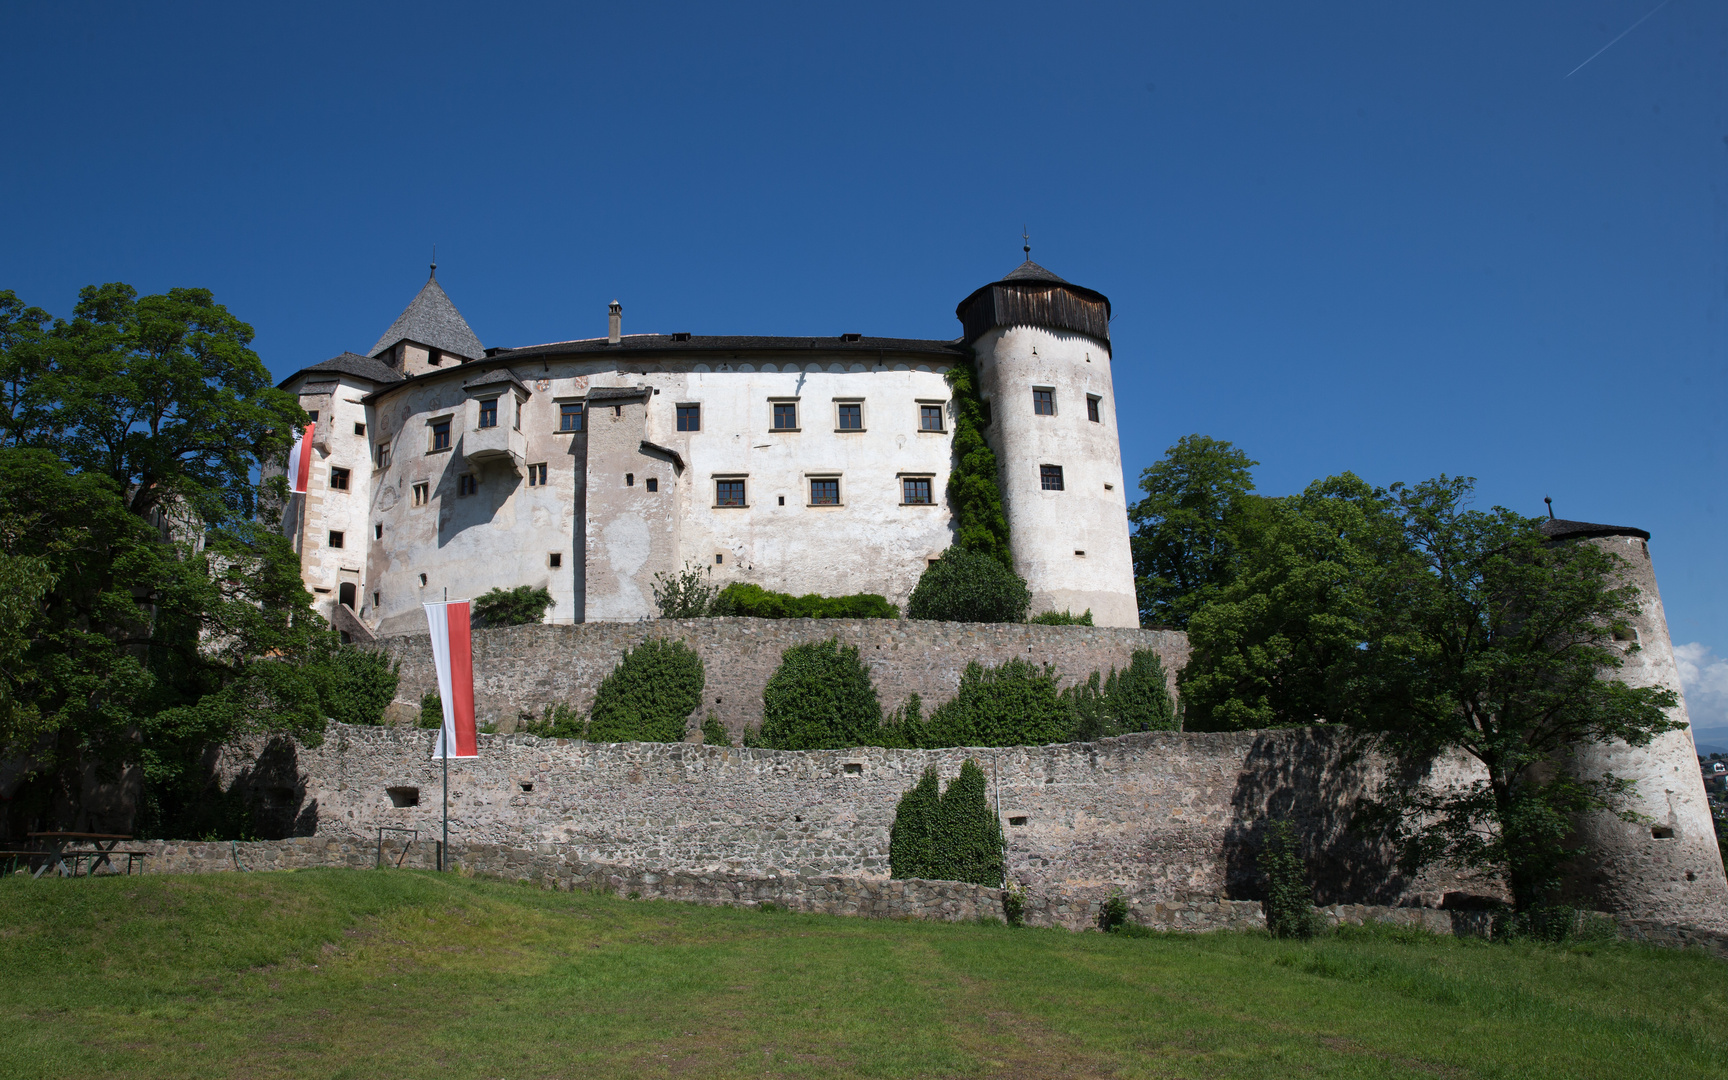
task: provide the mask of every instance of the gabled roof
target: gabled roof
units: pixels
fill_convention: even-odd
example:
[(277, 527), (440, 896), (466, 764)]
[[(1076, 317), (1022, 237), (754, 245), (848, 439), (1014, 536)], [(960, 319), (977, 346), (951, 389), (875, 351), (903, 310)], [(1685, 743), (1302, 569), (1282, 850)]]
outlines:
[(1646, 540), (1651, 537), (1647, 531), (1637, 528), (1591, 523), (1551, 518), (1540, 525), (1540, 532), (1550, 539), (1595, 538), (1615, 536), (1631, 536)]
[(284, 388), (295, 379), (308, 374), (325, 372), (352, 376), (380, 384), (394, 383), (403, 379), (402, 374), (377, 359), (348, 352), (344, 352), (336, 357), (300, 370), (282, 381), (278, 386)]
[(495, 350), (492, 358), (508, 357), (512, 360), (572, 354), (636, 352), (657, 352), (670, 354), (737, 353), (804, 353), (815, 351), (881, 355), (887, 353), (924, 355), (946, 363), (971, 355), (959, 341), (870, 337), (861, 335), (855, 339), (844, 336), (715, 336), (668, 334), (623, 335), (619, 343), (611, 345), (605, 337)]
[(486, 354), (480, 341), (433, 276), (427, 282), (413, 300), (372, 348), (371, 354), (375, 356), (405, 339), (471, 360), (482, 358)]

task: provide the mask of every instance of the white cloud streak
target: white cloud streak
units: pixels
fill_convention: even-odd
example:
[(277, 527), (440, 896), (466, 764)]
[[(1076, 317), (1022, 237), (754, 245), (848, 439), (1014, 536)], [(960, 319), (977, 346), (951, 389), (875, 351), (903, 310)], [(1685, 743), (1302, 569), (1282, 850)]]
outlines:
[(1711, 648), (1698, 641), (1675, 646), (1674, 651), (1688, 711), (1694, 729), (1695, 739), (1702, 742), (1728, 743), (1728, 658), (1717, 656)]

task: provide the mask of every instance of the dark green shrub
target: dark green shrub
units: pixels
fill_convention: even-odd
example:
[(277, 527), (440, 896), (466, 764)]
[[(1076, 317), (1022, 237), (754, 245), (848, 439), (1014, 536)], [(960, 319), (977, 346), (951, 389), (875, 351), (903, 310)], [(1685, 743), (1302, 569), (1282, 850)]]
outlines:
[(1106, 932), (1117, 932), (1127, 926), (1129, 910), (1127, 902), (1120, 892), (1115, 892), (1105, 901), (1100, 910), (1099, 919), (1099, 928)]
[(531, 720), (522, 727), (523, 733), (545, 738), (584, 738), (587, 726), (585, 718), (573, 707), (564, 703), (546, 706), (539, 720)]
[(916, 748), (928, 745), (926, 726), (923, 719), (921, 696), (912, 691), (904, 703), (885, 717), (876, 745), (893, 748)]
[(1017, 884), (1011, 883), (1004, 885), (1002, 899), (1005, 922), (1011, 927), (1019, 927), (1024, 925), (1024, 915), (1026, 895), (1025, 889)]
[(323, 714), (335, 722), (362, 725), (377, 725), (382, 722), (383, 712), (393, 699), (399, 680), (399, 664), (393, 667), (382, 653), (337, 644), (307, 663), (302, 670), (316, 691)]
[(1071, 711), (1058, 692), (1053, 668), (1040, 668), (1019, 659), (1011, 659), (998, 667), (985, 669), (974, 661), (964, 669), (956, 695), (933, 712), (926, 724), (922, 745), (931, 747), (1040, 745), (1068, 740), (1072, 729)]
[(999, 483), (997, 459), (984, 434), (990, 422), (989, 404), (982, 399), (977, 371), (971, 359), (951, 366), (945, 377), (953, 392), (954, 413), (953, 462), (946, 491), (956, 528), (954, 547), (979, 552), (998, 560), (1004, 567), (1012, 567), (1009, 534)]
[(1077, 617), (1067, 610), (1060, 612), (1050, 611), (1032, 617), (1029, 621), (1034, 624), (1047, 625), (1070, 625), (1091, 626), (1095, 625), (1090, 608)]
[(495, 588), (472, 601), (471, 609), (475, 625), (482, 627), (501, 627), (537, 623), (542, 620), (547, 609), (553, 605), (554, 601), (547, 589), (519, 586), (508, 591)]
[(1129, 667), (1119, 674), (1113, 669), (1104, 686), (1104, 693), (1111, 718), (1122, 732), (1175, 730), (1177, 726), (1174, 707), (1169, 693), (1166, 673), (1160, 657), (1155, 651), (1142, 649), (1132, 652)]
[(620, 662), (597, 689), (586, 738), (594, 742), (675, 742), (683, 740), (688, 717), (700, 706), (705, 679), (703, 661), (682, 641), (667, 641), (650, 638), (633, 650), (626, 650)]
[(720, 722), (714, 713), (709, 712), (701, 728), (704, 744), (716, 746), (731, 746), (731, 741), (729, 735), (725, 727)]
[(718, 615), (779, 619), (784, 618), (898, 618), (900, 609), (878, 594), (856, 594), (834, 597), (825, 597), (814, 593), (801, 596), (767, 590), (755, 584), (734, 582), (721, 591), (713, 606), (713, 614)]
[(432, 690), (423, 695), (420, 705), (420, 712), (417, 727), (424, 729), (437, 729), (443, 726), (443, 717), (441, 699), (438, 691)]
[(987, 779), (975, 761), (968, 759), (943, 793), (937, 794), (938, 780), (934, 768), (927, 769), (916, 786), (900, 799), (890, 836), (890, 868), (892, 877), (963, 881), (995, 887), (1004, 882), (1005, 848), (1000, 822), (989, 804)]
[(717, 614), (714, 609), (718, 587), (712, 584), (712, 569), (706, 565), (697, 566), (687, 562), (681, 571), (671, 575), (661, 572), (655, 574), (651, 588), (661, 618), (699, 618)]
[(1266, 897), (1263, 904), (1267, 928), (1274, 936), (1284, 938), (1309, 938), (1320, 930), (1323, 922), (1312, 906), (1312, 895), (1294, 831), (1289, 822), (1279, 820), (1268, 823), (1265, 844), (1258, 858), (1258, 867), (1266, 879)]
[(1094, 670), (1086, 682), (1076, 684), (1061, 690), (1061, 698), (1073, 717), (1072, 741), (1086, 742), (1120, 733), (1108, 711), (1108, 703), (1102, 690), (1099, 673)]
[(858, 649), (831, 639), (821, 642), (798, 645), (785, 650), (780, 664), (763, 691), (764, 718), (760, 733), (762, 744), (776, 749), (801, 750), (877, 745), (882, 738), (880, 705), (867, 669), (860, 659)]
[(1032, 597), (1024, 580), (990, 555), (950, 547), (924, 571), (908, 602), (908, 616), (915, 619), (998, 623), (1023, 621)]

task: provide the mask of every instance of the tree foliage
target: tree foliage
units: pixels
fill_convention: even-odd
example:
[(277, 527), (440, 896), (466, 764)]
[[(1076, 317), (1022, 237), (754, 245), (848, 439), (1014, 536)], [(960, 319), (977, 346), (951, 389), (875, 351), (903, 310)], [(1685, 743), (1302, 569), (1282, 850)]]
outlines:
[(893, 619), (899, 617), (899, 609), (879, 594), (855, 594), (833, 597), (827, 597), (812, 593), (799, 596), (767, 590), (755, 584), (735, 582), (725, 587), (712, 604), (712, 614), (720, 616), (736, 616), (777, 619), (788, 618), (812, 618)]
[(1019, 622), (1024, 620), (1032, 597), (1025, 581), (994, 557), (956, 546), (948, 549), (923, 572), (908, 601), (908, 617), (918, 619), (970, 622)]
[(650, 638), (634, 649), (626, 650), (620, 662), (598, 688), (585, 737), (593, 742), (675, 742), (683, 740), (688, 719), (701, 704), (706, 672), (700, 656), (683, 642)]
[(1232, 578), (1238, 544), (1237, 535), (1246, 525), (1242, 518), (1255, 512), (1251, 468), (1257, 464), (1228, 442), (1196, 434), (1183, 437), (1161, 460), (1146, 468), (1138, 482), (1145, 496), (1129, 510), (1129, 518), (1134, 530), (1131, 542), (1142, 625), (1186, 626), (1192, 614)]
[(952, 390), (955, 410), (952, 466), (946, 492), (957, 530), (952, 547), (987, 556), (1011, 572), (1013, 567), (1009, 529), (999, 484), (997, 458), (985, 439), (988, 407), (979, 395), (976, 365), (969, 360), (951, 367), (945, 377)]
[(541, 623), (546, 611), (556, 602), (546, 588), (523, 585), (507, 590), (493, 588), (472, 601), (471, 607), (476, 627), (502, 627)]
[(918, 783), (900, 799), (890, 834), (891, 877), (960, 881), (989, 886), (1001, 886), (1005, 879), (1005, 845), (999, 818), (990, 805), (987, 779), (975, 760), (968, 759), (944, 792), (938, 795), (938, 778), (934, 767), (927, 768)]
[(764, 719), (758, 738), (761, 745), (775, 749), (800, 750), (880, 745), (883, 738), (881, 707), (867, 667), (862, 663), (857, 647), (845, 646), (837, 638), (789, 647), (764, 690)]
[(1263, 907), (1268, 931), (1279, 938), (1306, 938), (1314, 936), (1324, 924), (1312, 906), (1313, 896), (1295, 832), (1288, 821), (1276, 820), (1268, 823), (1264, 845), (1258, 857), (1258, 868), (1265, 879), (1265, 896)]
[(1059, 696), (1072, 717), (1071, 741), (1089, 741), (1133, 732), (1176, 729), (1175, 715), (1161, 658), (1152, 650), (1134, 650), (1129, 667), (1119, 672), (1114, 668), (1103, 678), (1096, 670), (1085, 680), (1063, 689)]
[(1014, 658), (990, 669), (972, 661), (963, 672), (955, 696), (934, 710), (924, 726), (923, 745), (937, 747), (1038, 745), (1066, 741), (1074, 728), (1070, 709), (1058, 690), (1055, 670)]
[(675, 573), (656, 572), (651, 589), (660, 618), (677, 619), (706, 617), (718, 613), (714, 610), (719, 588), (712, 582), (712, 567), (686, 562), (681, 570)]

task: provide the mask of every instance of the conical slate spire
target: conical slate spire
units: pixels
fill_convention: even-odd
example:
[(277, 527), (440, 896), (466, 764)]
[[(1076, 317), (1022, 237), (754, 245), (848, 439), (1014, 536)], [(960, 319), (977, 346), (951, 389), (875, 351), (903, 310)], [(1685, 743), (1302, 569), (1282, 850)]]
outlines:
[(375, 357), (405, 339), (471, 360), (483, 358), (484, 350), (481, 342), (433, 276), (429, 279), (414, 299), (376, 343), (370, 354)]

